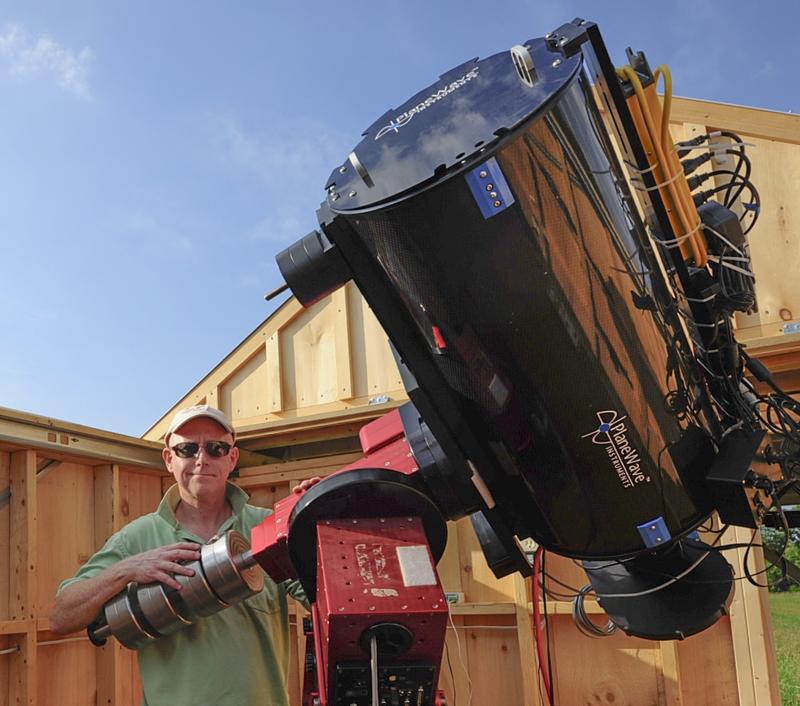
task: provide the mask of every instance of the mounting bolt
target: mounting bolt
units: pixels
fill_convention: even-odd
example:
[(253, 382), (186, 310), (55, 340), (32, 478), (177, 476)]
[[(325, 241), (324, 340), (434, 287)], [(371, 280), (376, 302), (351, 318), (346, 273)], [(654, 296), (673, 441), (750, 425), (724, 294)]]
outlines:
[(351, 198), (355, 197), (357, 194), (357, 192), (355, 191), (350, 191), (348, 195)]
[(339, 169), (339, 173), (341, 174), (345, 174), (347, 171), (347, 167), (343, 165)]
[(562, 60), (561, 59), (557, 59), (553, 61), (552, 65), (555, 69), (556, 68), (562, 63)]

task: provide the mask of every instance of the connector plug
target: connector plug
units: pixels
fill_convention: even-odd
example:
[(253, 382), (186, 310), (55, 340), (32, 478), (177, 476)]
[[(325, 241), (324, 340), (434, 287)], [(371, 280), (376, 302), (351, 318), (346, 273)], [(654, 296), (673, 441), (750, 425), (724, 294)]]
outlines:
[(696, 170), (700, 166), (708, 161), (712, 156), (710, 152), (707, 152), (693, 159), (685, 160), (681, 162), (684, 172), (687, 176)]

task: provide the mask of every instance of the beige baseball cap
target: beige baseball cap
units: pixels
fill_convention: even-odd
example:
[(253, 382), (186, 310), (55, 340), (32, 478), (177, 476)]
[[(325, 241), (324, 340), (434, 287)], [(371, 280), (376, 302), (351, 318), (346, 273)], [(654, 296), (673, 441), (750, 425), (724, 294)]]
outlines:
[(217, 423), (233, 435), (235, 440), (235, 430), (225, 413), (216, 408), (204, 404), (202, 405), (197, 405), (180, 410), (176, 413), (166, 433), (164, 440), (165, 445), (168, 445), (168, 440), (171, 434), (176, 431), (190, 420), (200, 417), (206, 417), (211, 419)]

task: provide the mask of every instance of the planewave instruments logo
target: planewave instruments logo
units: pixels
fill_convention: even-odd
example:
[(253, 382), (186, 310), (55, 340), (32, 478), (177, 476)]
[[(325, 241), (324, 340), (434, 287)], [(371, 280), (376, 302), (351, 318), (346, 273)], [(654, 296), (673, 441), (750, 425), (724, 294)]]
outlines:
[(632, 488), (637, 484), (651, 481), (650, 477), (641, 469), (641, 458), (636, 448), (632, 446), (627, 437), (628, 431), (625, 424), (626, 416), (620, 416), (616, 410), (596, 411), (599, 424), (597, 429), (587, 434), (582, 435), (582, 438), (589, 438), (595, 444), (604, 446), (611, 462), (624, 488)]
[(413, 119), (413, 117), (444, 98), (463, 86), (470, 81), (478, 76), (479, 71), (479, 67), (475, 67), (463, 76), (447, 85), (430, 96), (420, 103), (394, 118), (385, 126), (380, 129), (376, 135), (375, 140), (379, 139), (387, 133), (392, 131), (396, 133)]

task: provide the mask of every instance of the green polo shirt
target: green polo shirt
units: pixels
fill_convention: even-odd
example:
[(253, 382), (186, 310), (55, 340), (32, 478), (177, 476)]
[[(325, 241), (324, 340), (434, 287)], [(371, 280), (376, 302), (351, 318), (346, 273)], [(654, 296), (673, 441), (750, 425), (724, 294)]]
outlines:
[[(305, 597), (298, 582), (276, 583), (265, 576), (265, 587), (259, 594), (138, 649), (138, 657), (144, 692), (144, 706), (289, 706), (287, 688), (290, 654), (290, 641), (287, 594), (305, 603)], [(124, 558), (161, 546), (182, 541), (204, 543), (202, 539), (180, 526), (174, 516), (180, 497), (175, 484), (167, 491), (156, 512), (138, 518), (110, 537), (104, 546), (82, 566), (74, 577), (63, 582), (58, 591), (79, 580), (91, 577)], [(234, 528), (249, 540), (251, 530), (273, 511), (247, 504), (247, 493), (228, 482), (226, 495), (234, 514), (219, 527), (217, 535)]]

